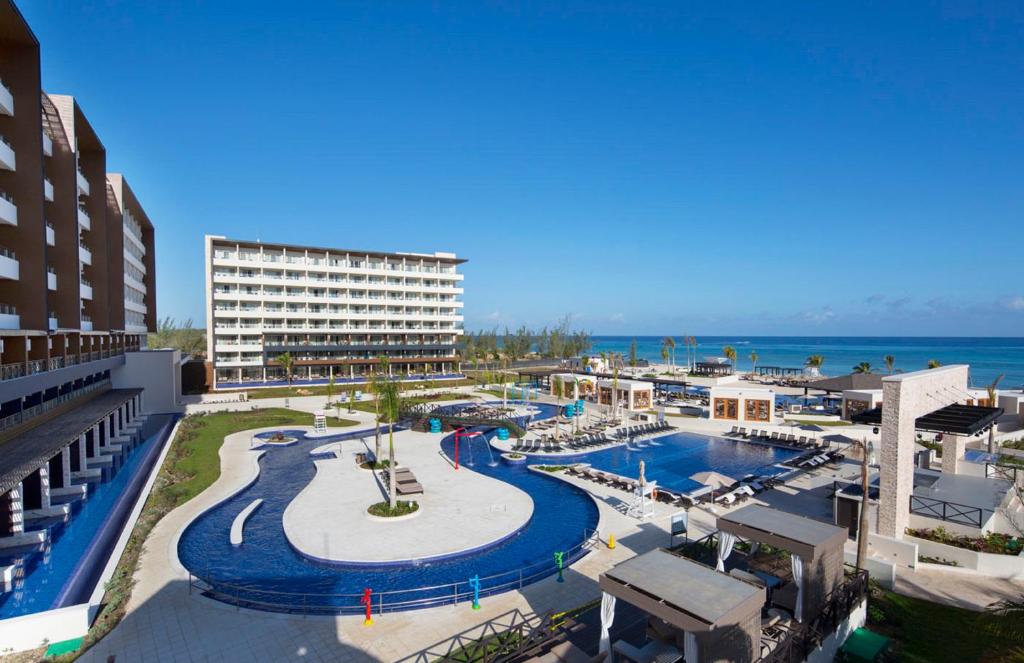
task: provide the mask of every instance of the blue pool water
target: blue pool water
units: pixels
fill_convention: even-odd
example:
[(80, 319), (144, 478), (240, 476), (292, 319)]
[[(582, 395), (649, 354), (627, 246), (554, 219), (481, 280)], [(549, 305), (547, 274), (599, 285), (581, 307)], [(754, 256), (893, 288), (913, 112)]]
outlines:
[(687, 492), (701, 486), (688, 478), (693, 474), (711, 469), (738, 480), (749, 474), (773, 474), (778, 472), (771, 466), (799, 455), (799, 451), (750, 444), (744, 442), (689, 433), (676, 433), (639, 443), (646, 446), (620, 446), (589, 453), (582, 459), (594, 468), (630, 477), (638, 477), (640, 460), (645, 460), (645, 477), (672, 491)]
[(22, 568), (17, 573), (24, 578), (16, 581), (14, 591), (0, 594), (0, 619), (18, 616), (79, 603), (87, 600), (123, 526), (136, 494), (135, 485), (151, 468), (175, 418), (170, 415), (153, 415), (148, 420), (142, 432), (144, 439), (128, 456), (109, 481), (91, 485), (87, 500), (77, 501), (68, 520), (34, 521), (28, 523), (28, 530), (50, 529), (49, 542), (41, 546), (0, 551), (0, 566), (15, 564)]
[[(586, 493), (555, 478), (500, 462), (490, 465), (489, 435), (460, 442), (465, 467), (510, 483), (531, 494), (537, 506), (531, 519), (519, 533), (491, 548), (446, 559), (396, 566), (392, 564), (378, 566), (316, 562), (299, 554), (287, 543), (281, 520), (286, 507), (314, 476), (315, 470), (309, 451), (333, 440), (363, 436), (372, 445), (372, 430), (305, 441), (288, 447), (270, 448), (260, 461), (261, 471), (257, 481), (199, 517), (184, 532), (179, 543), (179, 557), (187, 569), (236, 602), (253, 607), (280, 611), (329, 612), (360, 612), (359, 599), (364, 588), (372, 588), (376, 596), (386, 591), (384, 610), (434, 605), (449, 602), (456, 591), (466, 596), (468, 578), (480, 575), (483, 595), (508, 588), (503, 585), (518, 578), (518, 570), (526, 567), (543, 576), (554, 571), (554, 552), (575, 550), (598, 521), (597, 507)], [(245, 544), (231, 547), (227, 536), (234, 517), (256, 497), (264, 498), (264, 504), (250, 517), (245, 528)], [(450, 434), (440, 444), (451, 455), (455, 442)]]

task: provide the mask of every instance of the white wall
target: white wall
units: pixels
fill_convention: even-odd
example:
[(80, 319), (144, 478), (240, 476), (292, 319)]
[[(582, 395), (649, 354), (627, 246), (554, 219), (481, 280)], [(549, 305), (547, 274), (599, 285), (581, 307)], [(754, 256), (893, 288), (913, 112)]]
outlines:
[(125, 354), (125, 365), (114, 368), (111, 372), (111, 380), (113, 388), (144, 388), (142, 401), (144, 413), (160, 413), (183, 412), (184, 408), (181, 397), (180, 366), (181, 353), (177, 350), (165, 349), (130, 352)]
[(918, 545), (919, 555), (923, 555), (957, 562), (960, 568), (973, 570), (984, 576), (1007, 579), (1019, 579), (1024, 578), (1024, 557), (1016, 556), (977, 552), (922, 539), (906, 536), (905, 540), (912, 541)]

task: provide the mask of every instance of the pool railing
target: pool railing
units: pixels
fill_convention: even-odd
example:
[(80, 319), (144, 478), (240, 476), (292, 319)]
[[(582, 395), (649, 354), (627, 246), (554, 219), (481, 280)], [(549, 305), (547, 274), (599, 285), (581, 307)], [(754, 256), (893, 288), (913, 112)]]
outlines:
[[(363, 614), (366, 609), (362, 593), (285, 592), (208, 579), (189, 571), (189, 593), (195, 590), (207, 597), (241, 608), (296, 614), (322, 615), (341, 614)], [(474, 592), (468, 578), (461, 582), (414, 588), (372, 592), (372, 610), (378, 613), (402, 611), (446, 605), (452, 605), (473, 600)], [(480, 578), (480, 588), (478, 596), (483, 597), (522, 588), (544, 578), (558, 574), (559, 570), (553, 558), (548, 561), (534, 563), (514, 570)], [(582, 558), (593, 549), (599, 540), (597, 531), (586, 527), (583, 540), (565, 552), (563, 571)]]

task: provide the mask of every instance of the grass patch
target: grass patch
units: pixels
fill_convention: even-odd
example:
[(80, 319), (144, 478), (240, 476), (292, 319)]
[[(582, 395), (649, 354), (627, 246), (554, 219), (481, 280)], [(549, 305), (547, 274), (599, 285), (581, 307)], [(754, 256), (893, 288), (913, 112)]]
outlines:
[(909, 663), (924, 663), (974, 661), (1019, 661), (1024, 653), (1020, 648), (1024, 642), (1000, 632), (999, 625), (1013, 617), (1003, 617), (930, 602), (876, 589), (870, 599), (868, 620), (870, 629), (891, 638), (894, 642), (895, 659)]
[(565, 470), (570, 466), (564, 465), (534, 465), (533, 467), (538, 470), (551, 473), (559, 472)]
[(940, 526), (936, 528), (907, 529), (907, 534), (919, 538), (978, 552), (1018, 556), (1024, 549), (1024, 537), (1014, 537), (1003, 533), (989, 532), (983, 536), (975, 537), (955, 534)]
[[(134, 583), (133, 577), (147, 538), (158, 522), (169, 512), (193, 498), (215, 482), (220, 474), (219, 451), (226, 435), (254, 428), (281, 426), (311, 425), (311, 414), (276, 408), (262, 410), (189, 415), (181, 421), (156, 479), (111, 579), (106, 585), (102, 606), (79, 651), (56, 657), (55, 661), (71, 661), (97, 642), (118, 624), (124, 614)], [(358, 422), (330, 418), (328, 424), (334, 426), (351, 426)]]
[(417, 511), (419, 507), (417, 502), (413, 501), (397, 501), (394, 509), (390, 508), (389, 502), (383, 501), (371, 505), (368, 509), (368, 514), (379, 517), (396, 517), (408, 515)]
[[(302, 385), (294, 385), (290, 387), (275, 387), (227, 390), (217, 390), (216, 394), (233, 394), (245, 392), (250, 400), (259, 399), (312, 396), (327, 396), (327, 385), (308, 386)], [(478, 385), (478, 381), (464, 378), (459, 379), (424, 381), (400, 382), (404, 391), (412, 391), (424, 388), (447, 388)], [(335, 384), (332, 397), (347, 401), (349, 389), (353, 389), (365, 392), (369, 391), (369, 382), (364, 383), (351, 383)]]
[(838, 421), (827, 420), (825, 421), (802, 419), (786, 419), (786, 422), (799, 424), (802, 425), (815, 425), (823, 427), (842, 426), (848, 426), (852, 425), (852, 422), (842, 420)]

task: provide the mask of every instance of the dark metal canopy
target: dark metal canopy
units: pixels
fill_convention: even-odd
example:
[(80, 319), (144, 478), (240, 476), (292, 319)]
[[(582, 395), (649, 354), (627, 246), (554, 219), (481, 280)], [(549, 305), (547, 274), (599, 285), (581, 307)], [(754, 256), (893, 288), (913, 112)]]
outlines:
[[(951, 404), (918, 418), (915, 423), (915, 428), (922, 431), (971, 436), (975, 435), (994, 423), (1005, 411), (1001, 408)], [(853, 423), (880, 425), (882, 420), (882, 407), (877, 407), (851, 416)]]
[(848, 375), (804, 381), (795, 386), (828, 392), (840, 392), (850, 390), (867, 390), (882, 389), (882, 375), (867, 373), (853, 373)]

